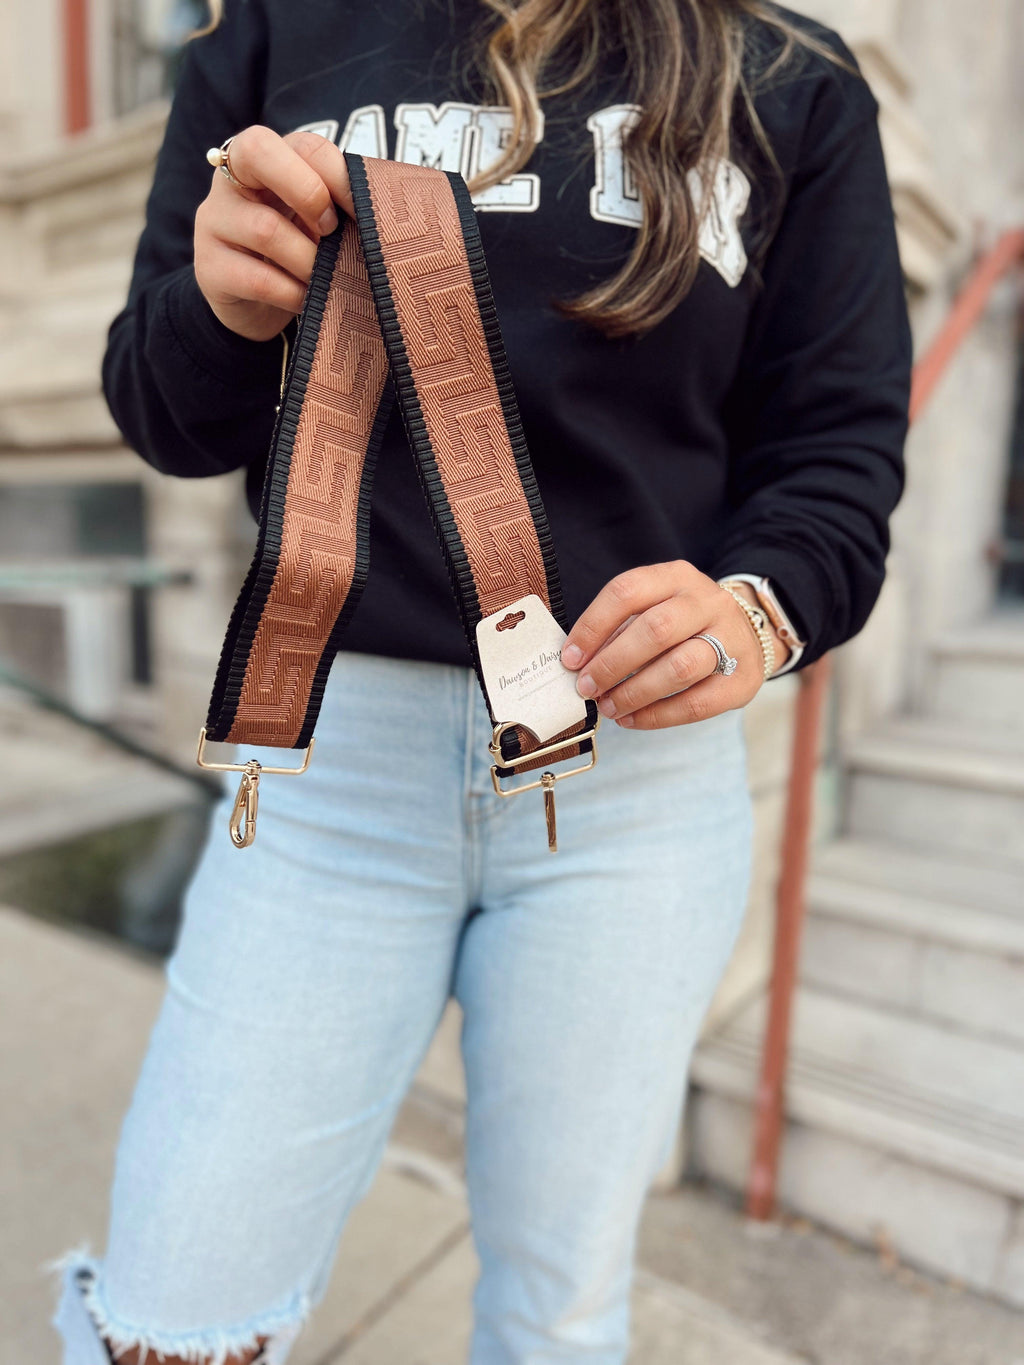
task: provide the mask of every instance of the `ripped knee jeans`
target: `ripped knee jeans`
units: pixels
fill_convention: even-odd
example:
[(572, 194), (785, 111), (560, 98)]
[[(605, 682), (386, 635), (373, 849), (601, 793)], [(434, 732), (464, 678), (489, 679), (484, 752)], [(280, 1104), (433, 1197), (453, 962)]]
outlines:
[(501, 800), (490, 787), (487, 713), (472, 669), (341, 652), (331, 670), (309, 773), (266, 783), (255, 845), (238, 853), (224, 828), (232, 793), (222, 799), (185, 902), (181, 934), (166, 969), (166, 990), (118, 1145), (105, 1256), (67, 1255), (57, 1319), (68, 1365), (108, 1365), (104, 1344), (217, 1364), (267, 1338), (267, 1365), (279, 1365), (325, 1289), (350, 1210), (369, 1191), (395, 1117), (451, 995), (461, 1003), (466, 1091), (466, 1178), (479, 1274), (472, 1292), (471, 1365), (623, 1365), (629, 1352), (631, 1259), (644, 1196), (671, 1148), (681, 1115), (689, 1053), (742, 921), (749, 884), (752, 822), (740, 712), (665, 731), (632, 732), (604, 723), (596, 768), (559, 789), (559, 853), (548, 853), (539, 793)]

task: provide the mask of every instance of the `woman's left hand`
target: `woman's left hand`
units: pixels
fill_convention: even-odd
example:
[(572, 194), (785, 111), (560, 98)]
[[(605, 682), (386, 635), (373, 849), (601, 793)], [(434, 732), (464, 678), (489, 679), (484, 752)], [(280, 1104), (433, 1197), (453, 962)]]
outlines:
[[(743, 610), (729, 592), (685, 560), (676, 560), (627, 570), (610, 580), (576, 621), (562, 646), (562, 663), (578, 673), (577, 690), (584, 696), (597, 698), (599, 711), (627, 728), (656, 729), (698, 721), (749, 703), (762, 685), (764, 664), (761, 646)], [(713, 634), (738, 664), (732, 675), (716, 674), (717, 654), (709, 642), (691, 637), (703, 632)], [(776, 648), (776, 668), (783, 664), (789, 649), (772, 633)]]

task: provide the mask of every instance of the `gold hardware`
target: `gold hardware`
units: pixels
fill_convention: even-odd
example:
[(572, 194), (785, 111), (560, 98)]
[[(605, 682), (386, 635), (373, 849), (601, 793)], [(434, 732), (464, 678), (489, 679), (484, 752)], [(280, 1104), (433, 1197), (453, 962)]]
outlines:
[[(600, 715), (592, 728), (581, 733), (538, 748), (514, 758), (506, 759), (501, 755), (500, 740), (505, 732), (521, 724), (513, 721), (502, 722), (495, 726), (488, 750), (498, 762), (492, 768), (492, 779), (496, 777), (495, 766), (510, 768), (556, 753), (595, 737), (600, 724)], [(556, 774), (558, 778), (566, 777), (595, 766), (597, 750), (595, 742), (592, 749), (591, 761), (581, 767), (566, 773)], [(507, 792), (501, 791), (496, 782), (495, 789), (502, 795), (512, 795), (541, 784), (537, 782), (521, 786)]]
[(268, 766), (252, 758), (243, 764), (210, 762), (204, 757), (207, 741), (206, 728), (200, 730), (196, 761), (201, 768), (212, 771), (241, 773), (242, 777), (229, 820), (229, 832), (233, 845), (239, 849), (253, 844), (258, 806), (258, 786), (260, 778), (265, 774), (282, 775), (300, 775), (308, 769), (316, 739), (311, 739), (304, 753), (301, 765), (297, 767)]
[(274, 410), (276, 414), (280, 413), (284, 395), (286, 382), (289, 351), (289, 342), (286, 333), (282, 330), (279, 334), (283, 344), (283, 350), (279, 392), (279, 399)]
[[(499, 762), (491, 767), (492, 786), (499, 796), (510, 797), (539, 787), (543, 789), (549, 851), (557, 852), (555, 815), (554, 785), (556, 781), (582, 773), (594, 767), (597, 761), (596, 735), (600, 722), (600, 715), (592, 728), (563, 740), (533, 750), (516, 758), (505, 759), (501, 756), (500, 739), (505, 731), (516, 726), (518, 722), (504, 722), (496, 725), (488, 749)], [(519, 765), (558, 753), (589, 739), (593, 741), (589, 761), (569, 770), (557, 773), (546, 771), (537, 779), (506, 790), (502, 789), (497, 767), (515, 768)]]
[(544, 799), (544, 807), (549, 851), (557, 852), (557, 840), (554, 787), (556, 779), (555, 774), (546, 770), (541, 777)]
[(255, 827), (258, 808), (258, 786), (261, 773), (261, 765), (255, 758), (247, 761), (229, 821), (229, 831), (232, 842), (236, 848), (243, 848), (252, 844), (255, 838)]

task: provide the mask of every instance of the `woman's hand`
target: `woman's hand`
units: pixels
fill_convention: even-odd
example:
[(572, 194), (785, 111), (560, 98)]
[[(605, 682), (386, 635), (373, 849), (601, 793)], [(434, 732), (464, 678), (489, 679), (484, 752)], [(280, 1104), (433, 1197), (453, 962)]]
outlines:
[(337, 145), (312, 132), (298, 132), (282, 137), (268, 128), (254, 124), (233, 137), (229, 151), (230, 170), (242, 184), (235, 187), (220, 171), (214, 171), (210, 192), (196, 212), (194, 240), (195, 273), (200, 289), (217, 317), (229, 329), (252, 340), (266, 340), (277, 334), (302, 308), (319, 238), (337, 227), (336, 203), (351, 215), (353, 209), (345, 159)]
[[(747, 704), (763, 682), (763, 657), (760, 644), (744, 612), (731, 594), (688, 562), (677, 560), (627, 570), (610, 581), (576, 621), (562, 646), (563, 665), (579, 673), (576, 689), (584, 696), (597, 698), (599, 711), (627, 728), (655, 729), (697, 721)], [(691, 638), (702, 631), (715, 635), (739, 664), (730, 676), (716, 674), (717, 654), (707, 641)], [(783, 664), (789, 649), (770, 629), (776, 649), (776, 668)]]

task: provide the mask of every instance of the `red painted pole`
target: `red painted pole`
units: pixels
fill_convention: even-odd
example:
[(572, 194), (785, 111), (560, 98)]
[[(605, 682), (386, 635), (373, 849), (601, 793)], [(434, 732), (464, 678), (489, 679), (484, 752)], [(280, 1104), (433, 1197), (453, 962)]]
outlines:
[(957, 350), (982, 315), (995, 286), (1013, 266), (1024, 259), (1024, 228), (1005, 231), (993, 246), (977, 264), (956, 298), (942, 328), (924, 356), (914, 369), (910, 403), (910, 421), (914, 421), (930, 397)]
[(748, 1187), (747, 1214), (756, 1219), (770, 1219), (774, 1208), (777, 1171), (783, 1119), (784, 1082), (787, 1063), (792, 999), (796, 984), (814, 806), (814, 791), (823, 713), (828, 690), (830, 661), (827, 655), (799, 673), (800, 689), (796, 703), (790, 779), (784, 825), (780, 874), (777, 886), (774, 956), (757, 1099), (754, 1151)]
[[(797, 979), (813, 813), (814, 784), (823, 711), (828, 688), (829, 662), (825, 657), (803, 671), (796, 705), (793, 749), (783, 837), (781, 872), (777, 888), (775, 943), (759, 1081), (755, 1102), (753, 1151), (747, 1193), (747, 1216), (764, 1221), (772, 1216), (775, 1205), (779, 1156), (784, 1120), (784, 1096), (793, 1000)], [(1024, 229), (1007, 230), (976, 265), (955, 300), (944, 325), (922, 359), (914, 366), (909, 412), (911, 423), (918, 417), (964, 339), (979, 320), (997, 283), (1017, 264), (1024, 262)]]
[(62, 0), (64, 81), (64, 130), (69, 136), (83, 131), (91, 125), (91, 91), (90, 68), (89, 17), (88, 0)]

